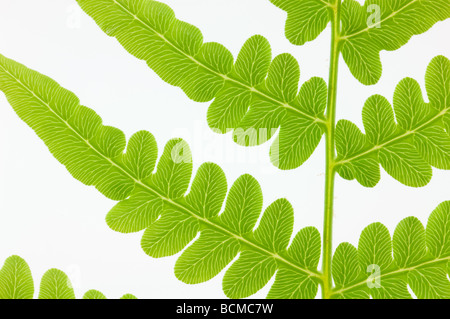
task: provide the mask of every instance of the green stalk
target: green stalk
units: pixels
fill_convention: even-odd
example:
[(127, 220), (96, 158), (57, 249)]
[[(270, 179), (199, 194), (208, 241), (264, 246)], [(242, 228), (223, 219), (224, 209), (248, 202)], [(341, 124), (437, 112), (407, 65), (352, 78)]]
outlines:
[(332, 261), (332, 241), (333, 219), (334, 186), (335, 176), (335, 163), (336, 159), (335, 148), (336, 103), (337, 95), (338, 70), (340, 51), (339, 40), (340, 42), (340, 14), (341, 0), (336, 0), (333, 6), (331, 6), (332, 13), (331, 26), (332, 31), (331, 42), (330, 64), (328, 88), (328, 96), (326, 120), (326, 169), (325, 192), (324, 222), (323, 231), (323, 252), (322, 269), (323, 275), (322, 292), (322, 296), (325, 300), (330, 297), (332, 288), (331, 261)]

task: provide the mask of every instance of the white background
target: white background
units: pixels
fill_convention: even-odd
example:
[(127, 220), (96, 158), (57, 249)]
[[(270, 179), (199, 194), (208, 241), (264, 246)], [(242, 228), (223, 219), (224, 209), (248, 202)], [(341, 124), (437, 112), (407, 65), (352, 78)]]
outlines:
[[(242, 173), (251, 173), (262, 185), (265, 207), (278, 198), (286, 197), (295, 207), (295, 230), (312, 225), (322, 229), (324, 176), (324, 147), (323, 140), (312, 157), (301, 168), (285, 172), (274, 169), (267, 154), (270, 142), (256, 148), (244, 148), (232, 143), (229, 135), (217, 135), (207, 128), (206, 113), (209, 103), (200, 104), (189, 100), (181, 90), (165, 83), (141, 61), (128, 54), (114, 39), (107, 36), (79, 9), (74, 0), (0, 0), (0, 53), (53, 78), (66, 88), (76, 93), (83, 104), (93, 108), (103, 119), (105, 124), (115, 126), (123, 130), (129, 138), (133, 132), (144, 129), (151, 131), (157, 139), (160, 150), (168, 139), (182, 136), (193, 148), (195, 169), (204, 161), (217, 162), (225, 171), (230, 185)], [(91, 187), (87, 187), (71, 177), (63, 166), (54, 159), (33, 131), (16, 116), (4, 96), (0, 95), (0, 264), (13, 253), (22, 256), (30, 265), (37, 286), (43, 273), (52, 266), (66, 271), (72, 279), (77, 297), (81, 297), (88, 289), (95, 288), (114, 299), (129, 291), (140, 298), (222, 298), (221, 281), (224, 272), (206, 284), (186, 285), (175, 278), (173, 268), (177, 256), (155, 259), (146, 256), (140, 248), (141, 233), (126, 235), (109, 230), (104, 220), (106, 213), (115, 204)], [(315, 41), (301, 47), (291, 45), (284, 37), (285, 13), (266, 0), (163, 0), (175, 10), (177, 17), (198, 26), (202, 30), (205, 40), (223, 43), (236, 56), (245, 39), (257, 33), (269, 38), (274, 55), (285, 52), (293, 54), (300, 62), (302, 83), (314, 75), (328, 79), (329, 37), (328, 29)], [(359, 234), (365, 226), (376, 221), (384, 223), (392, 233), (398, 221), (410, 215), (417, 216), (425, 223), (430, 213), (440, 202), (450, 199), (449, 185), (450, 172), (434, 170), (431, 184), (421, 189), (407, 188), (383, 172), (381, 182), (373, 189), (364, 188), (354, 181), (350, 182), (337, 177), (335, 202), (334, 247), (345, 240), (357, 246)], [(414, 37), (407, 45), (395, 52), (382, 52), (383, 76), (377, 85), (365, 87), (354, 79), (342, 60), (339, 73), (338, 117), (353, 121), (361, 127), (361, 108), (371, 94), (382, 94), (391, 101), (396, 84), (406, 76), (417, 79), (423, 89), (426, 66), (434, 56), (441, 54), (449, 57), (450, 43), (448, 39), (450, 21), (439, 23), (424, 35)], [(269, 290), (270, 284), (252, 297), (263, 298)]]

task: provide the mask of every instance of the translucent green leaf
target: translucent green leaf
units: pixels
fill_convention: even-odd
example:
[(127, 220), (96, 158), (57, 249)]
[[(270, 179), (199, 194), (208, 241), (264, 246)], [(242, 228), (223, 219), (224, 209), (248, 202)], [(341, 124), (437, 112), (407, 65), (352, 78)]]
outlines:
[(15, 255), (6, 259), (6, 260), (3, 266), (0, 270), (0, 299), (32, 299), (34, 292), (34, 285), (30, 269), (27, 263), (20, 257)]
[(194, 217), (184, 214), (180, 211), (175, 209), (167, 209), (158, 221), (151, 225), (146, 229), (142, 238), (141, 245), (145, 253), (153, 257), (162, 257), (174, 255), (183, 249), (196, 235), (199, 229), (198, 221)]
[(259, 184), (251, 175), (241, 175), (232, 186), (228, 195), (224, 212), (220, 217), (220, 221), (228, 226), (233, 231), (241, 235), (251, 232), (256, 223), (261, 211), (263, 203), (262, 192)]
[[(286, 118), (281, 126), (279, 134), (271, 147), (271, 161), (278, 168), (286, 170), (296, 168), (305, 162), (311, 155), (319, 143), (323, 134), (323, 129), (319, 124), (317, 118), (321, 116), (325, 111), (327, 96), (327, 89), (326, 84), (322, 78), (312, 78), (302, 86), (295, 102), (298, 107), (303, 109), (314, 117), (295, 118), (291, 116)], [(286, 113), (290, 114), (293, 112), (289, 111)]]
[(388, 268), (392, 262), (392, 247), (391, 238), (388, 229), (380, 223), (374, 223), (364, 229), (360, 237), (358, 245), (358, 258), (363, 270), (372, 265), (376, 265), (383, 269)]
[[(356, 178), (363, 186), (372, 187), (376, 185), (379, 179), (379, 163), (388, 174), (407, 186), (420, 187), (428, 184), (432, 176), (432, 166), (441, 169), (450, 169), (450, 139), (444, 119), (450, 114), (450, 105), (446, 99), (450, 94), (449, 77), (450, 61), (442, 56), (437, 56), (430, 62), (426, 74), (426, 86), (430, 102), (425, 104), (418, 82), (408, 78), (401, 81), (395, 91), (393, 109), (386, 99), (378, 95), (373, 96), (368, 99), (363, 109), (363, 120), (365, 131), (365, 136), (352, 124), (344, 120), (339, 121), (336, 128), (337, 170), (342, 177), (350, 180)], [(394, 121), (394, 109), (397, 122)]]
[(333, 261), (332, 273), (335, 284), (337, 288), (345, 287), (349, 285), (358, 280), (361, 276), (361, 267), (358, 260), (358, 255), (357, 250), (354, 246), (349, 243), (341, 243), (336, 249), (334, 254)]
[(349, 121), (345, 120), (340, 120), (336, 126), (336, 148), (339, 155), (346, 158), (350, 157), (363, 151), (366, 144), (365, 139), (363, 134), (356, 125)]
[(342, 164), (336, 168), (336, 170), (342, 178), (347, 180), (351, 180), (355, 179), (355, 174), (352, 163), (344, 163), (346, 164)]
[[(297, 95), (300, 70), (297, 62), (290, 54), (280, 54), (272, 60), (270, 45), (264, 37), (257, 35), (250, 38), (245, 42), (235, 62), (230, 52), (218, 43), (203, 43), (202, 34), (196, 27), (176, 19), (173, 11), (166, 5), (156, 1), (142, 0), (77, 0), (78, 3), (85, 12), (91, 16), (104, 32), (117, 39), (126, 50), (139, 59), (145, 60), (149, 66), (165, 81), (180, 88), (193, 100), (203, 102), (214, 100), (208, 109), (207, 118), (209, 126), (217, 133), (233, 132), (233, 140), (240, 145), (249, 146), (259, 145), (266, 142), (274, 136), (280, 128), (280, 132), (272, 146), (270, 154), (272, 163), (281, 169), (292, 169), (300, 166), (309, 158), (319, 143), (324, 131), (324, 111), (326, 106), (327, 86), (322, 79), (314, 78), (304, 84)], [(312, 6), (309, 10), (315, 17), (317, 13)]]
[(107, 299), (105, 295), (99, 291), (97, 290), (89, 290), (84, 294), (83, 299)]
[(239, 259), (234, 263), (226, 273), (223, 280), (223, 288), (226, 295), (231, 298), (243, 298), (251, 295), (263, 288), (274, 274), (277, 268), (276, 260), (271, 256), (257, 252), (244, 250), (240, 255)]
[[(19, 256), (14, 255), (6, 259), (4, 265), (0, 270), (0, 299), (32, 299), (34, 294), (34, 284), (30, 269), (27, 263)], [(65, 273), (57, 269), (50, 269), (43, 275), (41, 282), (39, 295), (38, 299), (75, 299), (75, 297), (71, 282)], [(89, 290), (84, 294), (83, 299), (107, 299), (100, 291), (94, 290)], [(120, 299), (137, 299), (132, 295), (127, 294)], [(123, 297), (130, 296), (127, 298)]]
[(293, 231), (294, 215), (293, 209), (290, 203), (285, 199), (279, 199), (270, 205), (266, 210), (258, 227), (254, 233), (254, 239), (272, 251), (279, 252), (285, 251), (290, 241), (290, 235)]
[(435, 257), (438, 258), (450, 256), (450, 201), (447, 201), (440, 204), (431, 215), (429, 219), (427, 224), (426, 235), (426, 243), (430, 253)]
[(282, 97), (284, 102), (288, 103), (292, 101), (297, 97), (301, 97), (298, 95), (298, 81), (300, 77), (300, 69), (298, 63), (292, 55), (285, 53), (277, 56), (270, 65), (270, 69), (268, 71), (265, 87), (269, 93), (273, 95), (273, 96)]
[(370, 296), (366, 291), (362, 290), (357, 290), (353, 291), (347, 291), (342, 293), (336, 294), (331, 297), (334, 299), (370, 299)]
[(407, 283), (403, 279), (397, 278), (387, 278), (382, 280), (382, 285), (378, 288), (369, 289), (374, 299), (413, 299), (409, 292), (407, 287)]
[(425, 84), (428, 95), (429, 100), (433, 107), (440, 111), (450, 108), (450, 63), (446, 62), (445, 57), (438, 57), (436, 62), (432, 63), (428, 66), (428, 70), (425, 77)]
[[(127, 173), (117, 168), (113, 163), (119, 149), (123, 150), (125, 146), (122, 139), (124, 133), (118, 133), (117, 129), (101, 125), (101, 119), (89, 109), (80, 105), (77, 97), (71, 92), (64, 90), (56, 83), (36, 72), (30, 72), (21, 66), (0, 55), (0, 88), (8, 96), (8, 100), (20, 118), (26, 122), (46, 144), (53, 155), (64, 164), (73, 177), (88, 185), (95, 185), (97, 189), (109, 198), (118, 200), (125, 199), (134, 188), (134, 183)], [(46, 83), (46, 86), (37, 86), (36, 83)], [(69, 129), (76, 126), (78, 130)], [(34, 91), (30, 91), (32, 86)]]
[(203, 217), (208, 218), (218, 215), (227, 192), (227, 181), (224, 173), (220, 167), (212, 163), (205, 163), (199, 168), (192, 183), (191, 189), (189, 193), (186, 197), (186, 202)]
[[(318, 289), (318, 283), (317, 279), (310, 275), (306, 274), (299, 274), (290, 267), (283, 267), (278, 270), (275, 278), (275, 282), (268, 294), (267, 298), (272, 299), (310, 299), (316, 296)], [(286, 253), (299, 265), (307, 269), (316, 269), (318, 265), (320, 257), (321, 243), (320, 235), (315, 227), (308, 227), (300, 230), (294, 238)]]
[(201, 232), (200, 238), (188, 247), (178, 259), (175, 266), (175, 274), (179, 280), (189, 284), (201, 283), (209, 280), (216, 276), (221, 271), (231, 262), (238, 253), (240, 249), (240, 241), (221, 232), (210, 229), (206, 229)]
[(393, 109), (387, 99), (379, 95), (372, 95), (367, 101), (362, 112), (362, 118), (368, 141), (375, 145), (379, 145), (388, 141), (397, 134), (397, 126), (395, 122)]
[(420, 156), (414, 148), (412, 144), (407, 142), (400, 142), (393, 145), (384, 147), (379, 153), (379, 159), (381, 164), (387, 173), (402, 183), (409, 186), (421, 187), (427, 185), (431, 179), (432, 175), (432, 170), (429, 164), (422, 158)]
[(139, 180), (143, 180), (148, 177), (152, 174), (155, 167), (156, 159), (157, 161), (158, 151), (156, 141), (153, 135), (146, 131), (141, 131), (134, 134), (130, 139), (127, 146), (127, 151), (124, 157), (124, 163), (128, 169), (138, 176)]
[(288, 249), (288, 254), (300, 265), (306, 268), (311, 269), (316, 269), (318, 266), (320, 257), (321, 241), (320, 235), (318, 231), (315, 227), (307, 227), (302, 229), (297, 233)]
[(421, 222), (416, 217), (410, 217), (401, 221), (396, 228), (393, 238), (393, 244), (394, 258), (398, 267), (405, 268), (415, 265), (421, 261), (426, 254), (425, 230)]
[(50, 269), (42, 277), (40, 286), (39, 299), (75, 299), (74, 291), (70, 280), (65, 273), (60, 270), (56, 269)]
[(287, 19), (285, 29), (285, 33), (288, 40), (292, 43), (298, 45), (302, 45), (309, 41), (316, 39), (319, 34), (323, 31), (330, 20), (329, 12), (328, 10), (333, 1), (329, 0), (270, 0), (274, 5), (287, 12)]
[(445, 128), (448, 135), (450, 136), (450, 113), (449, 115), (448, 113), (444, 115), (443, 119)]
[(277, 167), (284, 170), (294, 169), (304, 163), (308, 159), (319, 143), (323, 133), (322, 129), (315, 121), (308, 119), (297, 120), (297, 119), (285, 120), (284, 127), (281, 127), (280, 132), (270, 149), (270, 158), (272, 163)]
[(354, 0), (345, 0), (342, 5), (342, 28), (341, 37), (343, 57), (353, 75), (362, 83), (368, 85), (377, 83), (381, 76), (382, 68), (380, 57), (380, 50), (395, 51), (408, 42), (412, 36), (424, 33), (436, 23), (450, 17), (450, 7), (447, 0), (403, 0), (399, 1), (385, 0), (366, 0), (363, 6)]
[(420, 131), (415, 134), (414, 139), (415, 146), (418, 151), (425, 160), (431, 165), (439, 169), (443, 169), (447, 170), (450, 169), (450, 142), (449, 137), (444, 130), (442, 126), (436, 125), (427, 127)]
[(351, 164), (354, 170), (356, 179), (360, 184), (368, 187), (372, 187), (376, 186), (380, 179), (380, 170), (379, 165), (375, 159), (371, 158), (365, 158), (363, 159), (358, 159), (349, 164)]
[[(317, 269), (320, 256), (320, 236), (315, 228), (302, 229), (287, 249), (293, 231), (293, 211), (288, 201), (283, 199), (278, 200), (268, 207), (262, 216), (263, 199), (259, 183), (250, 175), (242, 175), (232, 185), (226, 198), (227, 184), (223, 171), (216, 165), (209, 163), (201, 165), (191, 185), (192, 163), (190, 148), (183, 140), (175, 139), (168, 142), (154, 172), (157, 150), (153, 136), (147, 132), (137, 132), (125, 148), (122, 142), (123, 133), (115, 128), (102, 126), (100, 117), (88, 108), (80, 106), (75, 96), (52, 80), (0, 55), (0, 88), (24, 121), (32, 127), (54, 153), (58, 154), (57, 159), (86, 184), (86, 171), (91, 172), (99, 167), (96, 162), (101, 162), (104, 167), (90, 182), (107, 195), (118, 194), (115, 190), (120, 189), (120, 201), (105, 218), (112, 229), (125, 233), (145, 230), (141, 242), (144, 251), (152, 257), (170, 256), (177, 253), (193, 242), (182, 254), (175, 267), (176, 276), (183, 281), (190, 283), (202, 282), (212, 278), (228, 265), (241, 252), (239, 259), (229, 269), (224, 280), (224, 290), (231, 297), (246, 297), (262, 288), (276, 271), (280, 269), (280, 279), (276, 280), (276, 289), (285, 289), (291, 296), (314, 297), (321, 277)], [(72, 297), (73, 292), (66, 276), (57, 270), (52, 270), (43, 278), (41, 297)], [(286, 270), (288, 275), (303, 278), (293, 286), (284, 281)], [(64, 103), (66, 95), (78, 103)], [(114, 179), (121, 175), (126, 188)], [(89, 115), (77, 118), (80, 110)], [(76, 162), (66, 154), (75, 154)], [(308, 293), (301, 292), (303, 286), (307, 287)], [(224, 211), (220, 211), (226, 196)], [(87, 129), (94, 126), (91, 121), (95, 123), (96, 130)], [(259, 226), (254, 230), (256, 223), (261, 218)]]
[(254, 87), (263, 82), (268, 72), (271, 61), (271, 50), (270, 45), (264, 37), (256, 35), (247, 40), (242, 48), (238, 56), (233, 69), (233, 73), (236, 74), (237, 78), (250, 87)]
[[(99, 291), (95, 290), (89, 290), (84, 294), (83, 299), (107, 299), (105, 295)], [(119, 298), (122, 299), (137, 299), (134, 295), (130, 294), (126, 294)]]
[(410, 284), (412, 289), (418, 298), (423, 299), (450, 299), (450, 283), (448, 279), (446, 269), (440, 266), (425, 266), (412, 270), (408, 275), (408, 280)]
[[(273, 103), (259, 103), (253, 112), (246, 114), (249, 106), (252, 100), (252, 93), (248, 89), (234, 86), (234, 84), (226, 83), (220, 93), (208, 109), (207, 118), (209, 126), (219, 133), (225, 133), (231, 131), (235, 128), (239, 127), (241, 120), (251, 128), (252, 123), (260, 120), (263, 130), (265, 125), (272, 122), (276, 124), (275, 129), (279, 126), (278, 119), (284, 116), (284, 110), (280, 108), (274, 108)], [(238, 131), (233, 134), (239, 134), (240, 139), (236, 139), (236, 142), (239, 142), (244, 145), (246, 141), (241, 142), (242, 134)], [(258, 140), (254, 141), (252, 140), (247, 143), (253, 143), (258, 146)], [(261, 112), (264, 116), (259, 116)]]
[[(340, 8), (341, 24), (341, 34), (339, 39), (344, 59), (353, 75), (363, 84), (370, 85), (377, 83), (381, 76), (382, 68), (380, 57), (380, 52), (384, 50), (391, 51), (397, 50), (408, 42), (412, 36), (421, 34), (428, 30), (437, 22), (445, 20), (450, 17), (450, 7), (447, 0), (403, 0), (399, 1), (385, 0), (368, 0), (362, 5), (355, 0), (344, 0)], [(327, 0), (270, 0), (274, 5), (287, 12), (287, 19), (285, 29), (286, 36), (291, 43), (298, 45), (302, 45), (317, 38), (331, 20), (331, 15), (335, 7), (335, 1)]]
[[(83, 299), (107, 299), (105, 295), (99, 291), (93, 289), (88, 291), (84, 294)], [(126, 294), (119, 298), (122, 299), (137, 299), (134, 295), (130, 294)]]
[(153, 223), (158, 217), (163, 206), (163, 202), (160, 196), (147, 192), (141, 187), (136, 187), (136, 188), (129, 198), (118, 203), (110, 210), (106, 217), (106, 221), (109, 227), (114, 230), (125, 233), (136, 232), (144, 229)]
[(412, 130), (421, 124), (425, 120), (432, 118), (433, 114), (433, 108), (429, 105), (425, 104), (419, 84), (414, 80), (410, 78), (404, 78), (397, 86), (394, 95), (394, 108), (397, 121), (401, 128), (407, 131)]
[(318, 287), (318, 283), (309, 276), (296, 274), (298, 273), (289, 269), (281, 268), (277, 273), (274, 284), (271, 288), (267, 297), (269, 299), (313, 299), (317, 295)]
[(426, 230), (417, 218), (409, 217), (401, 221), (396, 228), (392, 242), (388, 231), (382, 224), (376, 223), (368, 226), (361, 234), (358, 249), (347, 243), (339, 245), (334, 255), (332, 263), (332, 273), (336, 286), (333, 292), (332, 298), (361, 298), (368, 294), (377, 299), (406, 299), (411, 298), (407, 286), (408, 284), (418, 298), (450, 298), (450, 282), (447, 276), (450, 257), (448, 238), (450, 231), (450, 202), (443, 202), (430, 215)]
[[(224, 290), (227, 296), (233, 298), (241, 298), (253, 294), (266, 285), (277, 269), (276, 259), (272, 256), (248, 250), (242, 252), (239, 258), (226, 273), (224, 279)], [(294, 220), (292, 207), (288, 201), (284, 199), (280, 199), (272, 204), (267, 208), (257, 229), (255, 230), (253, 238), (258, 242), (271, 251), (279, 253), (286, 251), (293, 228), (293, 224)], [(300, 250), (306, 254), (309, 252)], [(318, 249), (320, 255), (320, 244)]]
[(161, 195), (169, 197), (174, 199), (182, 197), (186, 191), (189, 185), (192, 172), (192, 158), (190, 149), (186, 142), (180, 139), (173, 139), (166, 144), (164, 151), (157, 166), (157, 170), (154, 176), (152, 176), (152, 183)]

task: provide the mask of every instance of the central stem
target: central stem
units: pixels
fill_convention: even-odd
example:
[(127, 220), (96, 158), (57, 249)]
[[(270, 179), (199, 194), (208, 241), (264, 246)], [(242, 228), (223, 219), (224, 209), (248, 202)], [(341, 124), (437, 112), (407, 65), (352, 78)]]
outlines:
[(325, 300), (331, 296), (332, 283), (331, 265), (332, 259), (332, 238), (333, 216), (334, 187), (335, 175), (335, 161), (336, 159), (335, 148), (336, 103), (337, 97), (338, 68), (339, 63), (340, 49), (339, 43), (340, 39), (340, 12), (341, 0), (336, 0), (334, 6), (330, 8), (332, 9), (331, 28), (332, 32), (331, 41), (330, 68), (329, 73), (328, 92), (327, 111), (326, 118), (327, 122), (326, 127), (326, 168), (325, 191), (324, 223), (323, 234), (323, 258), (322, 265), (323, 277), (322, 296)]

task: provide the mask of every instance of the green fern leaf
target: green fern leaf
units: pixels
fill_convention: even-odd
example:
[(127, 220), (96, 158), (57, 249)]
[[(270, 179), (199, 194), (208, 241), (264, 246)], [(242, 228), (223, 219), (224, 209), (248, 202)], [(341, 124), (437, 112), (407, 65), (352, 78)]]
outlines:
[[(0, 299), (32, 299), (34, 294), (34, 284), (30, 268), (24, 259), (18, 256), (14, 255), (6, 259), (3, 266), (0, 270)], [(75, 299), (75, 294), (70, 280), (66, 274), (60, 270), (56, 269), (50, 269), (43, 275), (40, 286), (38, 299)], [(96, 290), (90, 290), (83, 295), (83, 299), (107, 299), (102, 293)], [(120, 299), (136, 299), (136, 297), (130, 294), (126, 294)]]
[(3, 266), (0, 270), (0, 299), (32, 299), (34, 292), (34, 285), (30, 269), (27, 263), (20, 257), (15, 255), (6, 259), (6, 260)]
[[(425, 80), (429, 103), (424, 102), (419, 84), (410, 78), (406, 78), (400, 82), (395, 91), (393, 109), (386, 99), (378, 95), (373, 96), (368, 99), (363, 109), (363, 120), (365, 131), (365, 136), (353, 123), (343, 120), (339, 121), (336, 128), (337, 170), (343, 178), (351, 180), (356, 178), (361, 184), (367, 187), (374, 187), (380, 179), (379, 163), (393, 177), (405, 185), (416, 187), (424, 186), (431, 180), (432, 174), (431, 166), (446, 170), (450, 169), (450, 135), (448, 119), (450, 118), (450, 61), (441, 55), (432, 60), (428, 67)], [(394, 110), (397, 122), (394, 119)]]
[(75, 299), (75, 294), (70, 280), (66, 274), (60, 270), (56, 269), (50, 269), (42, 277), (40, 286), (39, 299)]
[[(320, 236), (315, 228), (306, 228), (298, 233), (291, 246), (287, 247), (293, 230), (293, 209), (287, 200), (281, 198), (267, 208), (258, 227), (254, 230), (262, 208), (262, 194), (259, 183), (249, 175), (240, 176), (230, 188), (223, 213), (219, 214), (228, 186), (223, 172), (216, 164), (208, 163), (202, 165), (194, 179), (190, 193), (185, 196), (190, 183), (192, 168), (191, 154), (188, 145), (181, 139), (170, 140), (166, 146), (153, 174), (157, 150), (154, 138), (147, 132), (139, 132), (132, 136), (125, 152), (124, 134), (118, 129), (102, 125), (100, 117), (92, 110), (80, 105), (74, 94), (64, 89), (51, 79), (0, 55), (0, 87), (19, 116), (33, 129), (59, 161), (78, 179), (85, 184), (94, 186), (109, 198), (122, 200), (111, 210), (106, 219), (112, 229), (125, 233), (145, 230), (141, 244), (144, 251), (152, 257), (161, 257), (176, 254), (191, 242), (200, 231), (200, 236), (180, 257), (174, 270), (179, 279), (188, 283), (203, 282), (215, 276), (241, 252), (239, 258), (224, 275), (224, 291), (229, 297), (240, 298), (248, 296), (263, 288), (278, 269), (272, 295), (285, 298), (315, 297), (321, 277), (317, 269), (320, 252)], [(61, 273), (52, 273), (46, 276), (41, 286), (51, 289), (68, 283)], [(298, 275), (301, 280), (292, 282), (285, 279)], [(65, 290), (64, 295), (70, 296), (70, 290)], [(49, 292), (42, 296), (55, 297)]]
[(267, 40), (261, 36), (253, 36), (244, 44), (234, 64), (232, 55), (226, 48), (217, 43), (203, 43), (202, 34), (196, 27), (176, 19), (173, 11), (166, 5), (156, 1), (146, 0), (131, 1), (127, 0), (77, 0), (81, 8), (95, 20), (104, 32), (117, 39), (128, 52), (147, 63), (163, 80), (182, 89), (193, 100), (203, 102), (214, 100), (208, 110), (207, 118), (209, 126), (216, 132), (225, 133), (233, 130), (233, 138), (236, 143), (246, 146), (252, 146), (264, 143), (274, 136), (280, 127), (280, 132), (271, 148), (271, 162), (281, 169), (293, 169), (304, 163), (311, 155), (317, 146), (323, 134), (324, 114), (327, 97), (327, 87), (322, 79), (314, 78), (306, 83), (297, 95), (300, 70), (297, 62), (290, 54), (281, 54), (271, 61), (271, 49)]
[(84, 294), (83, 299), (107, 299), (105, 295), (104, 294), (97, 290), (96, 290), (93, 289), (88, 291)]
[(394, 51), (406, 44), (412, 36), (424, 33), (436, 23), (450, 17), (450, 8), (448, 0), (403, 0), (399, 1), (385, 0), (366, 0), (363, 6), (354, 0), (345, 0), (342, 5), (342, 22), (341, 41), (343, 57), (353, 75), (362, 83), (368, 85), (377, 83), (381, 76), (382, 68), (380, 57), (380, 50)]
[(285, 28), (285, 34), (287, 39), (292, 43), (296, 45), (302, 45), (317, 38), (330, 21), (329, 9), (333, 6), (333, 0), (270, 0), (274, 5), (287, 12), (287, 18)]
[[(366, 0), (363, 6), (355, 0), (344, 0), (341, 7), (341, 35), (339, 40), (341, 44), (341, 50), (345, 61), (353, 75), (363, 84), (370, 85), (377, 83), (381, 77), (382, 71), (380, 52), (384, 50), (393, 51), (398, 49), (407, 43), (412, 36), (424, 33), (436, 23), (445, 20), (450, 17), (450, 8), (448, 0), (404, 0), (400, 1), (384, 0)], [(285, 30), (287, 40), (296, 45), (302, 45), (317, 38), (330, 21), (330, 14), (336, 8), (335, 1), (329, 0), (270, 0), (274, 5), (287, 12), (287, 18)]]
[[(313, 298), (317, 293), (317, 285), (314, 278), (308, 275), (295, 273), (292, 269), (286, 269), (280, 269), (277, 273), (275, 282), (268, 294), (267, 298), (278, 299), (300, 299)], [(288, 249), (288, 255), (298, 264), (307, 269), (316, 269), (319, 263), (321, 242), (320, 235), (317, 229), (313, 227), (308, 227), (300, 230), (294, 238), (292, 243)]]
[[(88, 291), (84, 294), (83, 299), (107, 299), (105, 295), (99, 291), (93, 289)], [(126, 294), (119, 298), (122, 299), (137, 299), (134, 295), (130, 294)]]
[(432, 213), (429, 218), (426, 230), (417, 218), (409, 217), (401, 221), (395, 230), (392, 241), (388, 229), (378, 222), (369, 226), (362, 232), (357, 249), (349, 243), (343, 243), (338, 246), (333, 257), (333, 277), (336, 285), (332, 298), (369, 298), (369, 294), (376, 299), (386, 299), (396, 298), (407, 299), (412, 298), (407, 288), (408, 284), (416, 296), (421, 299), (440, 298), (450, 298), (450, 282), (447, 276), (450, 259), (450, 200), (440, 204)]

